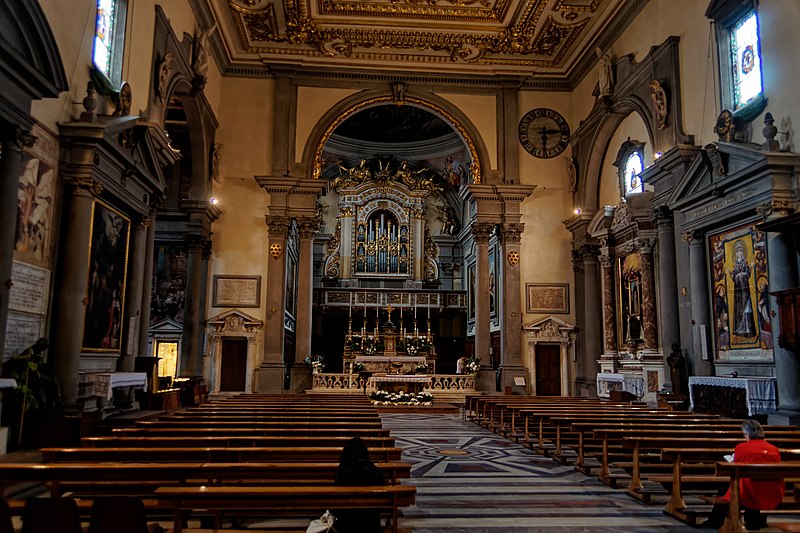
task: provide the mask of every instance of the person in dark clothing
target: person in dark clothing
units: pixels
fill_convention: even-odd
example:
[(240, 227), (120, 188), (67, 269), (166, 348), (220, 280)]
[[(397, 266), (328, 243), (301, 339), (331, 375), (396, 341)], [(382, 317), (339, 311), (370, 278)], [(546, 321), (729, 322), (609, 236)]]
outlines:
[[(362, 439), (355, 437), (344, 446), (334, 480), (336, 485), (345, 486), (377, 486), (386, 484), (384, 472), (370, 460), (368, 448)], [(380, 515), (378, 511), (350, 509), (333, 510), (333, 513), (337, 519), (334, 525), (337, 533), (381, 533)]]

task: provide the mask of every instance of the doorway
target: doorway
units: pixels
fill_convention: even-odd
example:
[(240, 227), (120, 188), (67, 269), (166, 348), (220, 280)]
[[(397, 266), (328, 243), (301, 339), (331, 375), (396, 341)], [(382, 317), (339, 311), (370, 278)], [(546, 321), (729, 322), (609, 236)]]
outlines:
[(561, 369), (560, 346), (556, 344), (537, 344), (535, 350), (535, 390), (537, 396), (561, 396)]
[(247, 346), (248, 342), (247, 338), (223, 337), (221, 341), (221, 360), (220, 391), (244, 392), (245, 388), (247, 367)]

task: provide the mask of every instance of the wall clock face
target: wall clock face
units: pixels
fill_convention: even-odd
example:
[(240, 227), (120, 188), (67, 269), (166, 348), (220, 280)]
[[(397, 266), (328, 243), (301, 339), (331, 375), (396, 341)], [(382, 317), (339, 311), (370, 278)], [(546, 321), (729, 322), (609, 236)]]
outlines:
[(546, 159), (552, 158), (562, 153), (569, 143), (570, 130), (565, 118), (552, 109), (544, 108), (536, 108), (525, 114), (519, 124), (519, 138), (522, 145), (527, 151), (536, 157)]

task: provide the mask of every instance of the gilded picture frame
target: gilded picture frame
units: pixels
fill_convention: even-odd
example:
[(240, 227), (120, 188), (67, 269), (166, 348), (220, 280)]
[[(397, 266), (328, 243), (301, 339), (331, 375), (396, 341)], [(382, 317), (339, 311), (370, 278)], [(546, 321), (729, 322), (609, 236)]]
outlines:
[(525, 283), (526, 305), (526, 313), (532, 313), (565, 314), (569, 314), (569, 283)]
[(124, 312), (130, 232), (130, 219), (117, 210), (101, 201), (95, 199), (92, 209), (89, 252), (89, 263), (82, 344), (82, 350), (88, 352), (120, 352), (123, 326), (122, 316)]

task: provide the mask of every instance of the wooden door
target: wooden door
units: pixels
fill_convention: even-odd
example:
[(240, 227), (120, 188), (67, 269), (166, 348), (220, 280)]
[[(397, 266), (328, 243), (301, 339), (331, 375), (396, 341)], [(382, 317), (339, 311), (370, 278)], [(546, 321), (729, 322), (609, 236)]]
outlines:
[(245, 391), (245, 387), (247, 366), (247, 338), (223, 338), (221, 345), (221, 364), (220, 391)]
[(536, 391), (536, 396), (561, 396), (560, 345), (537, 344), (535, 349)]

